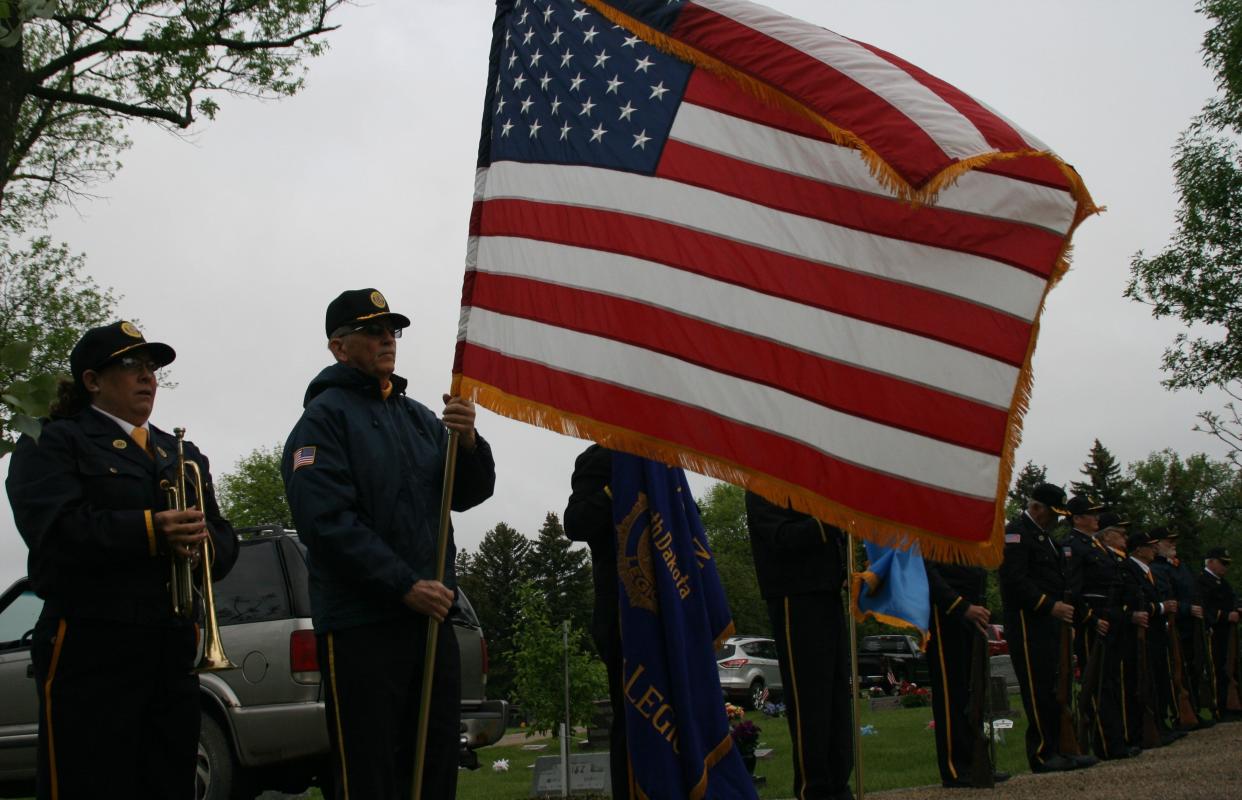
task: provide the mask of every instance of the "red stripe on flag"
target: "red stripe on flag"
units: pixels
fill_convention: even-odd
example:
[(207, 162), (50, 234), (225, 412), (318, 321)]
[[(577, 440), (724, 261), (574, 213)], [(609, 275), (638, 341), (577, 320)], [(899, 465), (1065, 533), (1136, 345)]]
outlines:
[(966, 253), (999, 261), (1044, 279), (1048, 278), (1062, 246), (1062, 237), (1040, 228), (936, 207), (914, 207), (905, 202), (778, 171), (676, 141), (667, 142), (656, 174), (773, 208), (884, 237)]
[(689, 406), (507, 356), (469, 342), (459, 343), (467, 377), (521, 399), (670, 443), (730, 463), (738, 465), (809, 490), (853, 510), (925, 532), (953, 531), (958, 542), (983, 543), (989, 540), (994, 518), (993, 501), (966, 497), (874, 471), (833, 458), (801, 443)]
[(782, 254), (656, 220), (607, 211), (557, 204), (505, 199), (487, 201), (480, 222), (480, 235), (521, 237), (605, 251), (644, 259), (832, 312), (930, 338), (1016, 366), (1024, 363), (1032, 327), (1021, 319), (944, 294)]
[(897, 67), (931, 91), (971, 122), (993, 148), (1002, 151), (1019, 151), (1031, 149), (1021, 135), (1005, 120), (985, 108), (964, 92), (898, 56), (868, 44), (850, 39), (855, 43)]
[(846, 414), (998, 456), (1003, 448), (1007, 412), (933, 389), (842, 363), (641, 302), (512, 276), (477, 271), (474, 281), (473, 305), (493, 312), (535, 321), (644, 348), (725, 374), (774, 388)]
[(954, 162), (921, 127), (885, 100), (843, 73), (814, 58), (767, 35), (691, 2), (685, 5), (670, 33), (675, 38), (719, 59), (735, 69), (781, 90), (833, 124), (856, 135), (914, 187), (920, 187)]

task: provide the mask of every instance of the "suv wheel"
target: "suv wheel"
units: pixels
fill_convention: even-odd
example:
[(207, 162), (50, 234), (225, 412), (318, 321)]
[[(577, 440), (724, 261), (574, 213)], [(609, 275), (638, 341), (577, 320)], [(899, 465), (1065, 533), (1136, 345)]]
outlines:
[(231, 750), (225, 735), (216, 721), (205, 714), (201, 717), (201, 722), (196, 769), (196, 800), (229, 800), (234, 782), (235, 766)]
[(763, 700), (765, 691), (765, 682), (761, 679), (756, 679), (750, 686), (749, 702), (751, 710), (758, 710)]

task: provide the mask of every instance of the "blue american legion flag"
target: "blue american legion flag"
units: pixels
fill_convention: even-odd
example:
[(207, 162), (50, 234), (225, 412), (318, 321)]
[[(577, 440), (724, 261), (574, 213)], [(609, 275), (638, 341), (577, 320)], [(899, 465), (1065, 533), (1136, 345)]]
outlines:
[(923, 559), (917, 543), (905, 551), (866, 542), (865, 547), (868, 564), (867, 569), (854, 575), (854, 581), (851, 587), (852, 611), (859, 621), (871, 617), (890, 625), (916, 628), (925, 639), (929, 631), (931, 610), (930, 593)]
[(1032, 379), (1030, 366), (1045, 296), (1066, 270), (1070, 235), (1095, 208), (1078, 174), (1033, 136), (972, 97), (892, 54), (744, 0), (501, 0), (497, 4), (454, 372), (455, 388), (498, 413), (727, 480), (880, 544), (921, 544), (924, 555), (942, 560), (1000, 563), (1005, 498)]
[(682, 470), (623, 453), (613, 454), (611, 486), (617, 543), (627, 744), (636, 797), (709, 799), (756, 798), (754, 785), (731, 741), (714, 654), (733, 630), (732, 619), (694, 499)]

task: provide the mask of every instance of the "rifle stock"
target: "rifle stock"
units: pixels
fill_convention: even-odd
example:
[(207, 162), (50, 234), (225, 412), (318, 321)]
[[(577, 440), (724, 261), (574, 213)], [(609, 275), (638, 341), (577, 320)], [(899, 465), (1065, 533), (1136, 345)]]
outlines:
[(1079, 698), (1078, 742), (1086, 747), (1091, 738), (1092, 727), (1098, 714), (1099, 700), (1103, 682), (1103, 668), (1105, 657), (1105, 642), (1103, 636), (1097, 636), (1091, 648), (1083, 676), (1082, 686)]
[(971, 772), (970, 783), (977, 788), (991, 788), (994, 784), (994, 768), (990, 745), (991, 736), (985, 736), (983, 725), (991, 722), (990, 705), (990, 660), (986, 636), (976, 632), (972, 649), (970, 682), (971, 700), (969, 722), (974, 736), (972, 750)]
[(1141, 710), (1141, 743), (1143, 748), (1147, 749), (1160, 746), (1161, 742), (1156, 723), (1156, 702), (1155, 689), (1148, 656), (1147, 629), (1140, 626), (1137, 631), (1138, 654), (1139, 658), (1138, 671), (1138, 680)]
[(1059, 708), (1059, 733), (1060, 753), (1067, 755), (1082, 755), (1083, 751), (1079, 745), (1073, 709), (1073, 695), (1072, 691), (1073, 679), (1072, 669), (1073, 627), (1072, 623), (1063, 623), (1059, 645), (1058, 672), (1056, 695)]
[(1175, 617), (1169, 617), (1170, 659), (1172, 663), (1172, 679), (1177, 717), (1180, 725), (1184, 727), (1197, 727), (1199, 723), (1197, 715), (1191, 703), (1190, 696), (1184, 671), (1184, 665), (1180, 634)]
[(1205, 623), (1202, 619), (1196, 619), (1192, 630), (1193, 640), (1193, 667), (1198, 687), (1198, 702), (1200, 707), (1208, 710), (1209, 714), (1215, 714), (1215, 689), (1210, 668), (1210, 654)]

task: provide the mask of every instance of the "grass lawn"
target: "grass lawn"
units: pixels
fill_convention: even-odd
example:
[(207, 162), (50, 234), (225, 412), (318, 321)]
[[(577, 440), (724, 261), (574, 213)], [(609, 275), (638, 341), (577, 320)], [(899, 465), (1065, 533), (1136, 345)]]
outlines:
[[(865, 783), (869, 791), (939, 783), (934, 734), (927, 726), (931, 719), (930, 707), (871, 712), (864, 703), (862, 724), (875, 726), (876, 734), (862, 737)], [(515, 800), (528, 797), (531, 784), (532, 766), (538, 756), (557, 754), (556, 740), (538, 740), (549, 745), (544, 751), (527, 751), (518, 746), (494, 746), (478, 750), (481, 767), (478, 771), (460, 773), (457, 797), (466, 800)], [(747, 718), (761, 727), (760, 747), (774, 750), (770, 756), (757, 762), (756, 773), (767, 778), (766, 786), (760, 791), (760, 798), (788, 798), (792, 796), (792, 777), (791, 740), (786, 720), (749, 712)], [(1006, 732), (1006, 742), (997, 748), (999, 768), (1014, 773), (1027, 771), (1023, 742), (1025, 719), (1015, 719), (1015, 728)], [(499, 759), (508, 759), (508, 772), (495, 772), (490, 765)], [(1013, 705), (1019, 705), (1018, 697), (1012, 696)]]

